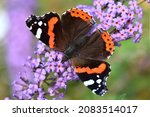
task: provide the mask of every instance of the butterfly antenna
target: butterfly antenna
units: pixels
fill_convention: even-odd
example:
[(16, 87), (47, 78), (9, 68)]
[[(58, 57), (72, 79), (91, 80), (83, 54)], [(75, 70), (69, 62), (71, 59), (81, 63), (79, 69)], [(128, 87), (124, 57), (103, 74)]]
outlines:
[(101, 28), (98, 29), (102, 34), (104, 30)]

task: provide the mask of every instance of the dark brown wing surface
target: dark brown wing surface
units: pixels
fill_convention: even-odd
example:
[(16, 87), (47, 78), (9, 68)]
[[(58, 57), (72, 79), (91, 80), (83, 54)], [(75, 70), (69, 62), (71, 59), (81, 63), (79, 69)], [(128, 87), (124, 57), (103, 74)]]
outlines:
[(63, 29), (61, 30), (63, 30), (63, 34), (66, 39), (67, 43), (70, 44), (73, 40), (80, 39), (87, 35), (92, 28), (93, 24), (90, 22), (94, 22), (92, 21), (92, 17), (88, 15), (88, 14), (83, 11), (76, 8), (74, 8), (64, 13), (61, 18), (61, 21)]
[[(88, 38), (88, 40), (86, 44), (81, 48), (79, 52), (78, 57), (86, 59), (95, 60), (103, 60), (107, 58), (112, 54), (113, 54), (114, 48), (114, 44), (111, 38), (107, 32), (101, 32), (98, 30), (96, 31), (91, 35)], [(106, 35), (106, 39), (105, 37), (104, 35)]]

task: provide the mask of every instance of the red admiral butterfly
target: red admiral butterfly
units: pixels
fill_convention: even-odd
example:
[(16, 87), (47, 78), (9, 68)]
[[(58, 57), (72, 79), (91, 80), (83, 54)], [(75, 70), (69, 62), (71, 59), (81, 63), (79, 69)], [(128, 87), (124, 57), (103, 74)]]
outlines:
[(75, 71), (78, 75), (81, 80), (84, 84), (86, 86), (94, 93), (102, 96), (107, 90), (106, 82), (107, 78), (108, 77), (111, 70), (110, 67), (109, 63), (105, 62), (104, 60), (108, 58), (109, 56), (113, 54), (114, 48), (114, 43), (111, 37), (107, 32), (100, 29), (95, 31), (91, 34), (89, 34), (93, 27), (95, 22), (90, 15), (82, 10), (76, 8), (72, 8), (64, 13), (63, 15), (62, 13), (61, 20), (57, 13), (50, 12), (42, 16), (37, 16), (31, 15), (26, 21), (26, 23), (30, 30), (36, 37), (36, 38), (40, 40), (44, 43), (51, 48), (55, 50), (62, 51), (64, 54), (62, 61), (63, 62), (68, 61), (66, 60), (71, 60), (72, 64), (74, 67)]

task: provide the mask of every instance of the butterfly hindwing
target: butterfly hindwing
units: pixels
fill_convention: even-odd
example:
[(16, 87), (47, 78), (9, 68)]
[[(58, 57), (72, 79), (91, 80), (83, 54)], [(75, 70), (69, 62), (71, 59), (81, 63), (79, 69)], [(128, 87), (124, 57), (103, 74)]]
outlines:
[(98, 95), (103, 96), (107, 91), (108, 90), (106, 84), (107, 78), (109, 75), (111, 70), (110, 67), (109, 63), (102, 61), (100, 61), (99, 64), (94, 65), (94, 61), (92, 67), (91, 66), (79, 67), (75, 67), (75, 70), (78, 75), (80, 79), (83, 83), (86, 86), (94, 93)]

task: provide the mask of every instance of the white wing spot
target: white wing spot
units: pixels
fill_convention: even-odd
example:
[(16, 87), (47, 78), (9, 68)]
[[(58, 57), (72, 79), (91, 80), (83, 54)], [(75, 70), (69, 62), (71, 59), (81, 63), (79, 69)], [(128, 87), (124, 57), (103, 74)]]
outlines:
[(89, 81), (84, 81), (84, 85), (86, 86), (95, 84), (94, 83), (94, 81), (92, 80), (87, 80)]
[(108, 56), (107, 59), (108, 59), (112, 56)]
[(32, 30), (32, 26), (30, 26), (29, 30)]
[(99, 89), (101, 86), (102, 85), (98, 85)]
[(102, 94), (100, 95), (103, 96), (104, 96), (105, 93), (104, 93)]
[(66, 14), (66, 13), (65, 11), (62, 15)]
[(37, 25), (42, 26), (43, 22), (41, 21), (37, 23), (39, 24)]
[(94, 89), (92, 91), (95, 95), (96, 93), (94, 92), (98, 91)]
[(52, 12), (52, 13), (57, 14), (56, 12)]
[(101, 76), (97, 75), (97, 79), (98, 78)]
[(105, 90), (100, 91), (102, 92), (101, 96), (102, 96), (108, 91)]
[(36, 38), (39, 39), (40, 38), (42, 33), (42, 29), (40, 28), (39, 27), (36, 34)]
[(99, 84), (100, 84), (102, 80), (100, 79), (99, 78), (96, 82)]

